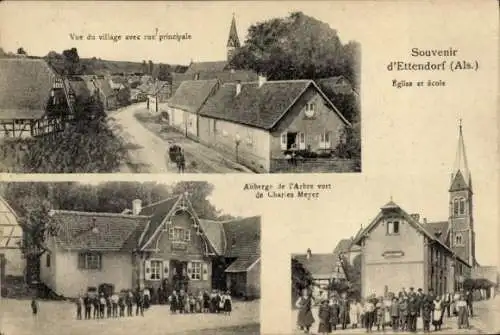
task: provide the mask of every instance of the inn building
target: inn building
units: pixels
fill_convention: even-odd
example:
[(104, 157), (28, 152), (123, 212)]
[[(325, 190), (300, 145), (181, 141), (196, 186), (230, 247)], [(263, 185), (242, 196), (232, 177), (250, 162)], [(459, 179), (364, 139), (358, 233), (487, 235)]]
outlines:
[(248, 298), (260, 297), (260, 217), (256, 216), (225, 221), (216, 221), (199, 218), (186, 193), (145, 206), (139, 199), (133, 201), (132, 208), (121, 213), (97, 213), (57, 210), (51, 211), (58, 228), (57, 236), (47, 236), (47, 251), (41, 259), (40, 270), (41, 281), (57, 294), (66, 297), (74, 297), (86, 291), (112, 287), (116, 291), (146, 287), (155, 293), (160, 286), (191, 291), (218, 289), (231, 291), (232, 295)]

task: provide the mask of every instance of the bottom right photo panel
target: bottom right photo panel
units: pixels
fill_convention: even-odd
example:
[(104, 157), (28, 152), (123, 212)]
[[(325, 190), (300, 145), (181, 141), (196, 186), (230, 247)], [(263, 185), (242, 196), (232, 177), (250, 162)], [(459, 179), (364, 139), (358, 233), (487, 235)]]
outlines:
[(325, 211), (317, 211), (317, 226), (313, 221), (297, 235), (291, 256), (291, 305), (293, 334), (310, 333), (319, 334), (376, 332), (465, 334), (498, 333), (498, 312), (500, 308), (498, 296), (498, 253), (495, 241), (497, 225), (494, 202), (488, 195), (494, 190), (486, 178), (478, 179), (472, 185), (472, 176), (465, 158), (465, 147), (460, 128), (457, 159), (450, 178), (445, 174), (440, 178), (438, 173), (422, 175), (383, 176), (351, 184), (349, 193), (339, 183), (336, 194)]

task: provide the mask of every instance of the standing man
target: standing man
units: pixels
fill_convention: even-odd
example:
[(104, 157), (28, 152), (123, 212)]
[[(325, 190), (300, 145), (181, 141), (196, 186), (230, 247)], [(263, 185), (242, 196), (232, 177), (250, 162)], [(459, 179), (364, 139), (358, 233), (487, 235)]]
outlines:
[(451, 294), (450, 292), (446, 292), (444, 296), (444, 306), (446, 310), (447, 316), (448, 318), (451, 317), (450, 308), (451, 310)]
[(468, 290), (466, 294), (466, 300), (468, 312), (471, 318), (472, 316), (473, 318), (473, 295), (471, 290)]

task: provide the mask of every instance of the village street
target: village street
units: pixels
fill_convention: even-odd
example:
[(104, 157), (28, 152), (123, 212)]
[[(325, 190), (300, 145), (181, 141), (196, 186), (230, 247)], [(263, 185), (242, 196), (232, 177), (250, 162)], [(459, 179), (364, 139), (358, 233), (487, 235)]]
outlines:
[(31, 313), (30, 300), (24, 300), (2, 299), (0, 303), (1, 309), (0, 332), (5, 335), (30, 335), (34, 334), (43, 335), (59, 334), (76, 335), (99, 334), (115, 335), (140, 334), (156, 335), (173, 334), (210, 334), (227, 335), (236, 333), (249, 335), (260, 334), (259, 317), (259, 301), (243, 302), (234, 302), (232, 316), (215, 314), (183, 314), (171, 315), (167, 305), (153, 306), (145, 312), (144, 317), (138, 316), (114, 319), (92, 320), (75, 320), (76, 306), (70, 302), (40, 301), (40, 312), (35, 318)]
[[(184, 149), (186, 162), (186, 173), (221, 173), (252, 172), (246, 168), (230, 160), (216, 151), (201, 144), (191, 140), (176, 132), (160, 133), (161, 125), (153, 121), (158, 117), (152, 117), (146, 109), (146, 103), (137, 103), (109, 113), (110, 122), (113, 126), (117, 134), (125, 140), (130, 160), (122, 167), (122, 172), (153, 173), (177, 173), (177, 166), (168, 159), (168, 143), (175, 143)], [(150, 121), (147, 127), (139, 121), (136, 115), (145, 115)]]
[[(470, 321), (471, 329), (466, 330), (457, 328), (457, 320), (455, 317), (449, 318), (444, 317), (444, 323), (441, 331), (436, 332), (436, 334), (498, 334), (500, 330), (500, 296), (492, 299), (476, 302), (473, 305), (475, 316), (469, 319)], [(332, 333), (347, 334), (361, 334), (366, 333), (366, 329), (350, 329), (342, 330), (338, 327), (336, 332)], [(315, 320), (310, 333), (313, 334), (317, 334), (318, 326), (318, 308), (313, 308), (313, 315)], [(298, 312), (297, 310), (293, 310), (292, 321), (292, 329), (295, 331), (294, 334), (302, 334), (304, 333), (297, 329), (296, 323)], [(422, 334), (422, 324), (420, 317), (417, 325), (418, 331)], [(408, 332), (397, 332), (397, 334), (412, 334)], [(373, 332), (383, 334), (383, 331), (377, 332), (375, 326)], [(386, 333), (393, 332), (389, 328)]]

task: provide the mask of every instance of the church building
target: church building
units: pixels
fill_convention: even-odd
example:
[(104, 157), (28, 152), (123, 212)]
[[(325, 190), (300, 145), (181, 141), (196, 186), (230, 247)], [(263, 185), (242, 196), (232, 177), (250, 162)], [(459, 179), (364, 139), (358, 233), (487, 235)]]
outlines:
[(475, 247), (473, 192), (471, 174), (468, 167), (462, 128), (460, 124), (456, 161), (449, 189), (449, 214), (447, 220), (436, 222), (428, 222), (417, 214), (408, 213), (392, 200), (383, 206), (377, 215), (354, 239), (353, 244), (361, 247), (361, 284), (362, 296), (373, 294), (381, 295), (388, 292), (398, 292), (404, 288), (421, 288), (427, 293), (431, 288), (437, 295), (462, 289), (465, 278), (477, 277), (473, 274), (482, 270), (476, 260)]
[(236, 21), (235, 16), (233, 15), (230, 26), (228, 39), (226, 45), (226, 59), (224, 60), (197, 62), (192, 61), (184, 73), (173, 73), (172, 86), (172, 94), (175, 93), (183, 81), (200, 80), (212, 80), (216, 79), (222, 83), (230, 83), (255, 81), (258, 79), (258, 75), (254, 71), (248, 70), (238, 70), (233, 68), (230, 63), (232, 58), (241, 46), (240, 40), (238, 36)]

